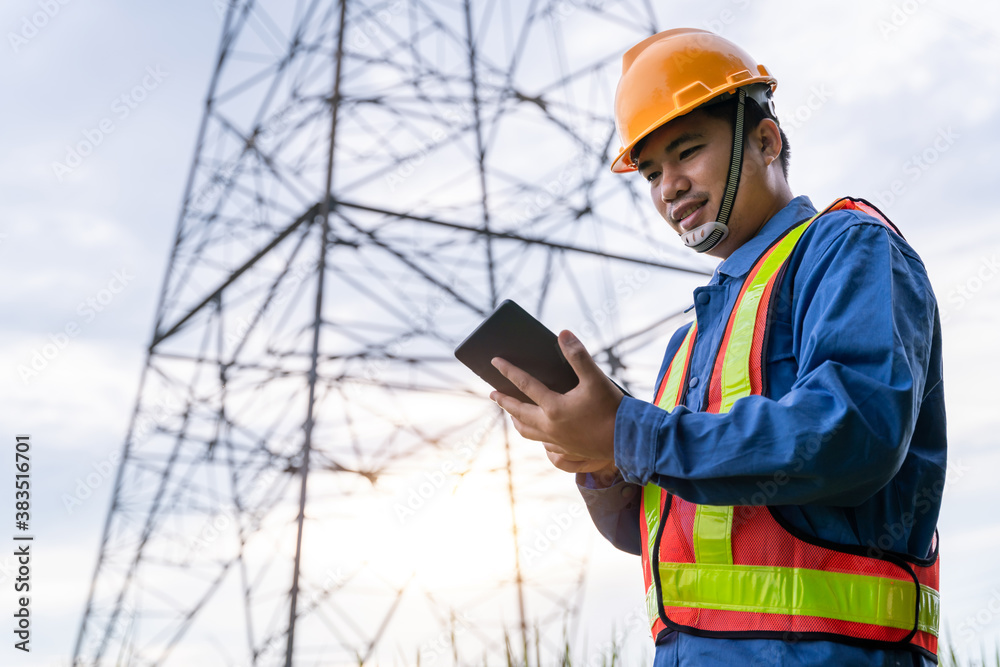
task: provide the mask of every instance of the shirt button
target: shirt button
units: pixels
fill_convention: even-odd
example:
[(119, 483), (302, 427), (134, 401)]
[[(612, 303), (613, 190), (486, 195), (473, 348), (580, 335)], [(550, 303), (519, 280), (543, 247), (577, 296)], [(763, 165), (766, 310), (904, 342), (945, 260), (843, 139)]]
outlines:
[(702, 292), (697, 295), (697, 302), (703, 305), (707, 304), (710, 300), (710, 294)]
[(692, 377), (689, 381), (689, 388), (693, 389), (697, 387), (699, 383), (699, 378), (697, 377)]
[(631, 498), (635, 493), (635, 487), (630, 485), (625, 485), (621, 491), (621, 495), (625, 498)]

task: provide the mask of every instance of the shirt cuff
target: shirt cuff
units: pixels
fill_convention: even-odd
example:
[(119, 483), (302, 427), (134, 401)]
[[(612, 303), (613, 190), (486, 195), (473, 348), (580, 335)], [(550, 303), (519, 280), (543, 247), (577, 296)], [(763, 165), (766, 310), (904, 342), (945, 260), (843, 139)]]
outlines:
[(641, 493), (639, 488), (629, 484), (619, 474), (612, 485), (605, 487), (595, 487), (585, 485), (584, 480), (591, 477), (588, 473), (577, 473), (577, 480), (578, 490), (590, 509), (599, 508), (602, 513), (616, 513), (629, 509), (638, 509), (638, 504), (641, 500)]
[(577, 473), (576, 483), (581, 487), (588, 489), (600, 489), (609, 488), (619, 483), (624, 479), (620, 471), (618, 471), (611, 483), (606, 486), (599, 485), (591, 473)]
[(626, 482), (643, 486), (648, 482), (655, 472), (654, 466), (657, 456), (657, 444), (656, 434), (668, 412), (648, 402), (625, 396), (620, 403), (616, 416), (614, 438), (615, 464)]

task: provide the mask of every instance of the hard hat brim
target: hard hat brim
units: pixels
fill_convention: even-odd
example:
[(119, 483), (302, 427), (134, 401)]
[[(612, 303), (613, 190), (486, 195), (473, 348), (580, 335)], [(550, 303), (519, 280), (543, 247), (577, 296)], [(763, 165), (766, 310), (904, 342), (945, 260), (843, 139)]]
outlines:
[(624, 173), (636, 171), (637, 167), (631, 162), (630, 153), (637, 144), (654, 131), (674, 119), (682, 116), (700, 107), (706, 106), (715, 99), (733, 92), (742, 87), (748, 87), (758, 83), (767, 84), (772, 92), (777, 88), (777, 80), (768, 74), (763, 66), (758, 66), (765, 72), (760, 76), (748, 78), (721, 86), (670, 111), (652, 123), (626, 146), (621, 148), (611, 167), (611, 171), (617, 173)]

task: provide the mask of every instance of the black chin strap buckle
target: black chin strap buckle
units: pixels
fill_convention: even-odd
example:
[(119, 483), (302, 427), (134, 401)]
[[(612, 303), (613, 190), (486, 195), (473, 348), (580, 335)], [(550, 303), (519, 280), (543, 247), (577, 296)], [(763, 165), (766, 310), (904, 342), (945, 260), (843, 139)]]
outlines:
[(700, 225), (696, 228), (681, 235), (682, 239), (686, 246), (700, 253), (707, 251), (719, 244), (728, 236), (729, 228), (725, 225), (714, 221)]

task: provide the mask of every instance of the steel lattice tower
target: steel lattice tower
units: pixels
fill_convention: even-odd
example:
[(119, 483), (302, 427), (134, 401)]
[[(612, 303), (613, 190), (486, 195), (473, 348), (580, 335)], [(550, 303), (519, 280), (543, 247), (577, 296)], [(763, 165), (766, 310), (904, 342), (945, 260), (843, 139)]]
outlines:
[(658, 29), (649, 1), (298, 0), (294, 2), (232, 0), (224, 6), (223, 31), (132, 420), (74, 653), (74, 665), (329, 664), (444, 662), (457, 663), (503, 655), (505, 630), (517, 660), (536, 650), (558, 652), (561, 627), (574, 628), (586, 569), (584, 552), (558, 547), (534, 560), (528, 533), (564, 507), (573, 483), (549, 466), (539, 447), (522, 441), (487, 395), (489, 389), (452, 358), (452, 348), (503, 298), (513, 298), (554, 328), (574, 328), (607, 371), (640, 396), (648, 395), (663, 346), (692, 287), (710, 270), (654, 239), (655, 220), (637, 179), (611, 175), (606, 168), (617, 141), (609, 112), (623, 49)]

